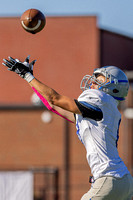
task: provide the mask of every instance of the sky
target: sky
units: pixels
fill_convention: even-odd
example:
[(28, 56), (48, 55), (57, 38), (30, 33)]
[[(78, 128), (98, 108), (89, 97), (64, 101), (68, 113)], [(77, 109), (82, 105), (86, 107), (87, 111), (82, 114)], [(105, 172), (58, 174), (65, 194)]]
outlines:
[(86, 15), (89, 16), (97, 16), (97, 26), (102, 29), (103, 29), (133, 38), (133, 0), (5, 0), (1, 2), (0, 11), (0, 17), (17, 17), (21, 16), (24, 11), (31, 8), (35, 8), (38, 9), (45, 14), (46, 18), (48, 16), (82, 16)]

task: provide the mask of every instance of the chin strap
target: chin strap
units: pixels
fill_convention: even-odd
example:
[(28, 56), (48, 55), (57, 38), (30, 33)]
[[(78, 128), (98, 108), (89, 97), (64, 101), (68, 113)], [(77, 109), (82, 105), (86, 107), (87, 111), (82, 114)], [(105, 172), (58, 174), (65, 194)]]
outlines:
[(62, 115), (57, 111), (49, 105), (48, 101), (37, 91), (33, 86), (32, 88), (37, 95), (43, 103), (47, 108), (49, 110), (63, 118), (68, 121), (72, 123), (74, 123), (74, 122), (68, 119)]

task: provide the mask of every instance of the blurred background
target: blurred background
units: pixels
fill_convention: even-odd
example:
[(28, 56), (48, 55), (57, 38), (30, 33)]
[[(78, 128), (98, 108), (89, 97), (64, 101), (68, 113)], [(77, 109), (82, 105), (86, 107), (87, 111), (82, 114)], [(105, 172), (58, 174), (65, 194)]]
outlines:
[[(110, 1), (102, 0), (83, 0), (66, 0), (43, 0), (37, 1), (33, 0), (13, 1), (6, 0), (1, 3), (0, 10), (0, 58), (2, 63), (3, 58), (10, 56), (17, 58), (23, 61), (30, 54), (32, 59), (37, 59), (34, 69), (34, 73), (37, 78), (51, 87), (60, 93), (75, 99), (81, 94), (80, 85), (83, 76), (87, 74), (92, 74), (94, 68), (100, 67), (106, 65), (114, 65), (119, 67), (124, 70), (128, 77), (130, 82), (130, 87), (128, 97), (119, 107), (122, 117), (118, 147), (119, 153), (133, 176), (133, 83), (133, 11), (132, 13), (133, 4), (132, 0), (127, 1), (121, 0), (114, 0)], [(86, 160), (86, 153), (84, 148), (78, 139), (75, 126), (56, 115), (48, 111), (45, 107), (38, 99), (28, 84), (14, 73), (10, 72), (1, 64), (0, 81), (0, 167), (0, 200), (58, 200), (75, 200), (80, 199), (83, 194), (89, 190), (90, 186), (89, 182), (90, 170)], [(23, 12), (31, 8), (35, 8), (40, 10), (46, 17), (46, 26), (42, 31), (34, 35), (27, 32), (23, 29), (20, 22), (20, 18)]]

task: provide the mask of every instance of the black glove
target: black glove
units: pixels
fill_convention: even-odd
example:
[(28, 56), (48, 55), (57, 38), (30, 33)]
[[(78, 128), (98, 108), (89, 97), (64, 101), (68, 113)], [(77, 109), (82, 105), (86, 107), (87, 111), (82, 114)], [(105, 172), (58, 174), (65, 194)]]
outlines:
[(13, 57), (9, 57), (8, 56), (9, 60), (5, 59), (3, 59), (4, 63), (1, 63), (5, 66), (9, 68), (7, 69), (10, 71), (12, 71), (16, 73), (23, 78), (25, 78), (26, 73), (30, 72), (33, 76), (33, 67), (36, 61), (37, 60), (33, 60), (30, 64), (29, 61), (29, 57), (31, 56), (27, 56), (27, 57), (23, 63), (21, 62), (17, 59), (11, 58)]

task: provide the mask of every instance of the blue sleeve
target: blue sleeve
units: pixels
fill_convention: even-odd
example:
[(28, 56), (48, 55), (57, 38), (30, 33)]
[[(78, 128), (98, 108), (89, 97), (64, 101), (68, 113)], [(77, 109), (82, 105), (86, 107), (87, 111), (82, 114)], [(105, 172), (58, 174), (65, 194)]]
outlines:
[(98, 121), (102, 120), (103, 116), (103, 114), (101, 110), (98, 106), (86, 103), (87, 102), (75, 100), (75, 102), (81, 112), (83, 117), (86, 118), (88, 118)]

